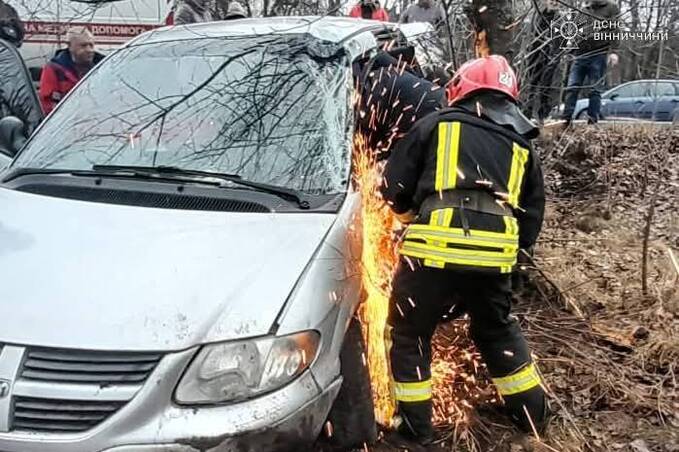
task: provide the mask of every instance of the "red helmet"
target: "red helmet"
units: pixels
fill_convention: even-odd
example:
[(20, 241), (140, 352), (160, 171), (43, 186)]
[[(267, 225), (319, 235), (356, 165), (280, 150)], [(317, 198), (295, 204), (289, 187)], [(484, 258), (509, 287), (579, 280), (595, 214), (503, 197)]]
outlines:
[(451, 105), (479, 90), (492, 90), (501, 92), (507, 95), (515, 101), (518, 100), (518, 83), (516, 75), (505, 58), (499, 55), (491, 55), (486, 57), (474, 59), (463, 64), (457, 71), (451, 80), (446, 86), (446, 91), (449, 104)]

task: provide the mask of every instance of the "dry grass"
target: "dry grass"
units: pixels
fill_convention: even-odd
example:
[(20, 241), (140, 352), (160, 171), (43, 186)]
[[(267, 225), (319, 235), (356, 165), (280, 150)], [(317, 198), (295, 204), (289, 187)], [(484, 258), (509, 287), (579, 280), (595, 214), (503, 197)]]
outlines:
[[(489, 403), (491, 397), (478, 402), (466, 426), (440, 425), (447, 439), (434, 450), (487, 452), (552, 451), (576, 452), (589, 451), (679, 452), (679, 388), (676, 377), (679, 360), (679, 267), (679, 129), (637, 126), (578, 130), (566, 135), (547, 137), (538, 146), (543, 159), (548, 196), (547, 216), (531, 273), (531, 283), (514, 309), (541, 369), (554, 415), (545, 436), (520, 435)], [(655, 216), (650, 228), (648, 262), (648, 294), (641, 294), (642, 236), (652, 188), (660, 180)], [(459, 331), (459, 326), (443, 325), (435, 340), (438, 357), (448, 357), (450, 330)], [(449, 396), (438, 397), (437, 410), (452, 410), (446, 404)], [(395, 450), (380, 443), (375, 451)], [(460, 388), (438, 388), (438, 392), (455, 391)], [(485, 378), (482, 368), (476, 378)]]

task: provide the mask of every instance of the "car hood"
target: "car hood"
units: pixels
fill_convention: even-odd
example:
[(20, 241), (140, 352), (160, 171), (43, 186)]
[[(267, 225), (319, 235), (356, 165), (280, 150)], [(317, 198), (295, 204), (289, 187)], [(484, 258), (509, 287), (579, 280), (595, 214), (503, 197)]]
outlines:
[(335, 219), (333, 214), (264, 214), (170, 210), (123, 206), (67, 200), (0, 189), (0, 342), (41, 346), (102, 350), (142, 350), (167, 351), (185, 349), (199, 344), (267, 334), (295, 284)]

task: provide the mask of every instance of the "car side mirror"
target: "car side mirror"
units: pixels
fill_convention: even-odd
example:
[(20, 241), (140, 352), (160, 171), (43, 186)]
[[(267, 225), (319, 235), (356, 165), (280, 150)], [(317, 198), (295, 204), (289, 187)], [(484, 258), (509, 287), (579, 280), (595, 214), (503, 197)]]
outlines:
[(8, 157), (13, 158), (23, 146), (27, 140), (27, 138), (24, 133), (25, 129), (25, 124), (20, 118), (9, 116), (4, 118), (0, 119), (0, 152)]
[(619, 99), (619, 94), (617, 93), (613, 93), (615, 94), (610, 94), (612, 95), (608, 99), (613, 101), (617, 99), (618, 97)]

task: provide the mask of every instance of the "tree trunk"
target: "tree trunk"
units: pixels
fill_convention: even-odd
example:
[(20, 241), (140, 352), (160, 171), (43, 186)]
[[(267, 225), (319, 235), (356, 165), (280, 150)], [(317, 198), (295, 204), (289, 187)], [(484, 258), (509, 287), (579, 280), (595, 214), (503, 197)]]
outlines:
[(473, 0), (471, 6), (467, 8), (467, 15), (475, 29), (475, 44), (477, 56), (486, 56), (490, 54), (496, 54), (504, 56), (511, 61), (514, 54), (514, 49), (512, 48), (513, 36), (513, 31), (515, 27), (511, 0)]

